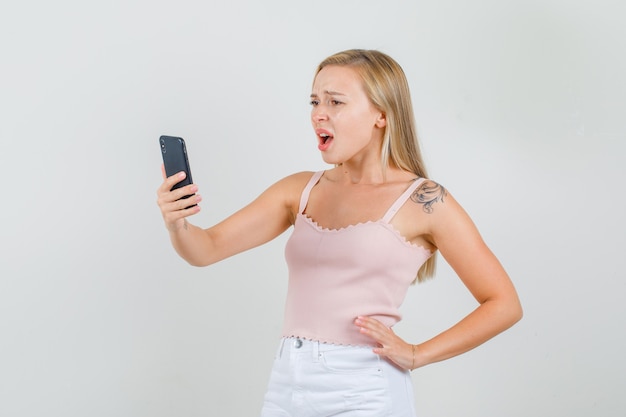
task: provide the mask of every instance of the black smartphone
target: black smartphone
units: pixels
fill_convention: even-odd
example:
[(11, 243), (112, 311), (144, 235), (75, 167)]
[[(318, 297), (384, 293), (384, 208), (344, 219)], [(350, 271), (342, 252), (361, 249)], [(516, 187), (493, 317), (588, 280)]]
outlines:
[[(167, 178), (181, 171), (186, 172), (186, 177), (181, 181), (175, 184), (171, 189), (174, 190), (193, 183), (187, 151), (185, 142), (183, 138), (171, 136), (162, 135), (159, 139), (162, 156)], [(181, 198), (189, 198), (194, 194), (189, 194)]]

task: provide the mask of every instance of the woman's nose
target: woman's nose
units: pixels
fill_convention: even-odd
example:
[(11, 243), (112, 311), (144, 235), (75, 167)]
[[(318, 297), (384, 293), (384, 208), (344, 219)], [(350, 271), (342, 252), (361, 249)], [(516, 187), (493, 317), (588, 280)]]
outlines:
[(314, 122), (318, 122), (323, 121), (328, 119), (328, 115), (324, 108), (323, 107), (318, 105), (318, 106), (312, 109), (311, 117)]

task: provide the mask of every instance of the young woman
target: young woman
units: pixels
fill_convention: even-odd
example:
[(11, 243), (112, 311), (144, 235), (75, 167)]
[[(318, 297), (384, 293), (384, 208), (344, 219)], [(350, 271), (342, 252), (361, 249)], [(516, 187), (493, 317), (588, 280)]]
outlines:
[[(193, 265), (206, 266), (269, 241), (294, 226), (285, 251), (289, 270), (289, 283), (283, 332), (262, 411), (262, 417), (277, 416), (415, 416), (413, 393), (409, 371), (466, 352), (515, 324), (523, 315), (519, 300), (507, 273), (485, 243), (468, 215), (445, 188), (427, 177), (416, 136), (408, 84), (400, 66), (390, 57), (378, 51), (350, 50), (333, 55), (322, 62), (316, 71), (311, 94), (311, 121), (323, 160), (333, 167), (325, 171), (296, 173), (267, 188), (256, 200), (215, 226), (204, 229), (189, 224), (186, 218), (200, 211), (200, 206), (188, 208), (189, 200), (177, 201), (182, 196), (195, 193), (194, 203), (202, 202), (196, 184), (172, 191), (172, 186), (183, 178), (183, 173), (165, 179), (157, 191), (159, 205), (173, 245), (179, 255)], [(391, 330), (400, 319), (399, 308), (411, 283), (433, 276), (435, 251), (442, 254), (480, 305), (453, 327), (419, 344), (410, 344)]]

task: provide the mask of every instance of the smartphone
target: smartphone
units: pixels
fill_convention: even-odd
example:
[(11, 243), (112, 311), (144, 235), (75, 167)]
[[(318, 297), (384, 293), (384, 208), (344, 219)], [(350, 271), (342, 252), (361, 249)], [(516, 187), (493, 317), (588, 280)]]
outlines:
[[(186, 177), (181, 181), (175, 184), (171, 189), (174, 190), (193, 183), (186, 146), (184, 139), (179, 137), (162, 135), (159, 139), (162, 156), (167, 178), (181, 171), (186, 172)], [(191, 197), (193, 194), (182, 197), (184, 199)], [(195, 206), (193, 204), (187, 208)]]

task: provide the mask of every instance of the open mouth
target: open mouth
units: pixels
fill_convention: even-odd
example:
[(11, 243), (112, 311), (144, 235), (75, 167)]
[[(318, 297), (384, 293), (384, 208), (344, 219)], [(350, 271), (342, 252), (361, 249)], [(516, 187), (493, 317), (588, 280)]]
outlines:
[(317, 135), (319, 143), (318, 144), (318, 148), (323, 151), (327, 149), (330, 145), (334, 137), (333, 135), (325, 131), (318, 131)]

